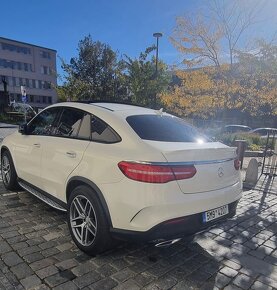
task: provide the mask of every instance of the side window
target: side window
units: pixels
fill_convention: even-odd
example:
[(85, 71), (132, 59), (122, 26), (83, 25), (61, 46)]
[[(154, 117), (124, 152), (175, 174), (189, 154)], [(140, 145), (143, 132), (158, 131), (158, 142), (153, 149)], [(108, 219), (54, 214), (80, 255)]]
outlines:
[(92, 141), (106, 143), (114, 143), (122, 141), (120, 137), (110, 126), (100, 119), (94, 116), (92, 116), (91, 119), (91, 135)]
[(54, 123), (57, 117), (59, 112), (59, 108), (50, 108), (43, 111), (39, 114), (29, 123), (28, 128), (28, 133), (31, 135), (51, 135), (51, 133), (53, 129)]
[(69, 137), (73, 138), (77, 138), (79, 129), (83, 118), (85, 114), (81, 111), (74, 109), (68, 108), (64, 108), (59, 121), (57, 124), (56, 128), (54, 129), (53, 134), (55, 136)]
[(91, 119), (91, 115), (89, 114), (85, 114), (85, 116), (83, 118), (78, 134), (78, 138), (83, 139), (90, 140), (91, 128), (90, 130)]

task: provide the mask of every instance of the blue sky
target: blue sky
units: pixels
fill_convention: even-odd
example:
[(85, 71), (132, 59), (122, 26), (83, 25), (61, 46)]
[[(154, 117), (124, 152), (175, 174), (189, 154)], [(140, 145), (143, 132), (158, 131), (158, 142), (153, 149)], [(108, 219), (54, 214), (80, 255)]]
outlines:
[[(167, 64), (177, 64), (181, 61), (181, 57), (168, 39), (173, 30), (176, 17), (185, 13), (189, 13), (205, 6), (206, 1), (202, 0), (119, 0), (49, 0), (45, 1), (31, 0), (12, 0), (1, 4), (1, 17), (0, 36), (52, 48), (58, 50), (58, 55), (68, 61), (77, 54), (77, 45), (79, 40), (89, 34), (96, 40), (110, 44), (114, 50), (118, 50), (119, 54), (126, 54), (132, 57), (138, 56), (140, 52), (154, 43), (153, 32), (162, 31), (164, 35), (160, 42), (160, 56)], [(260, 21), (253, 30), (258, 36), (270, 37), (277, 29), (277, 0), (265, 0), (266, 4), (260, 16)], [(59, 73), (63, 73), (58, 60), (57, 68)], [(249, 4), (254, 0), (247, 0)]]

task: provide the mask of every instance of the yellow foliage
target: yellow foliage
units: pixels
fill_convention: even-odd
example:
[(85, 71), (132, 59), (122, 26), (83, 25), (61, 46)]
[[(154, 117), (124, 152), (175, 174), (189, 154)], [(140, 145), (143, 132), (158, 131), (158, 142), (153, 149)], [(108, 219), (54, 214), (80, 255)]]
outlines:
[(241, 111), (249, 113), (251, 115), (277, 115), (277, 76), (270, 74), (249, 75), (245, 74), (241, 75), (234, 75), (229, 69), (229, 65), (225, 65), (218, 68), (210, 67), (185, 71), (179, 70), (175, 72), (180, 81), (181, 85), (175, 85), (170, 92), (165, 93), (160, 96), (162, 102), (170, 111), (182, 116), (206, 118), (213, 116), (220, 110), (237, 109)]

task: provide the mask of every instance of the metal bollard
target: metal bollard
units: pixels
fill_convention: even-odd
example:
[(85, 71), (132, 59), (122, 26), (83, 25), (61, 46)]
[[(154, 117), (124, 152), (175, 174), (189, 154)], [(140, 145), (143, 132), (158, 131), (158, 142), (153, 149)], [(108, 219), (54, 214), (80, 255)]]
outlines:
[(240, 169), (242, 169), (243, 162), (245, 150), (246, 150), (247, 144), (246, 140), (235, 140), (235, 143), (237, 147), (237, 152), (238, 158), (240, 161)]

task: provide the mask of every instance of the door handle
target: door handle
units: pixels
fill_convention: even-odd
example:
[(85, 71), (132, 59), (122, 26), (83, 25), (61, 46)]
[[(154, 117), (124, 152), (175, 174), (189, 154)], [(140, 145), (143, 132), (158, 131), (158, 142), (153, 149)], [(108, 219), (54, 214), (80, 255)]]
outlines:
[(66, 152), (66, 155), (71, 158), (75, 158), (76, 157), (76, 153), (72, 151), (68, 151), (70, 152)]
[(37, 148), (40, 148), (41, 146), (41, 144), (39, 143), (34, 143), (33, 146)]

